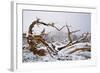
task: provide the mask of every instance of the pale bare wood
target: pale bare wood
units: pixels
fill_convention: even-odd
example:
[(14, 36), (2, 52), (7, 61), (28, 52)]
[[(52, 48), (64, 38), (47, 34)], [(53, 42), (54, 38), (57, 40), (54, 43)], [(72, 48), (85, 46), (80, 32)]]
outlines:
[(74, 52), (81, 51), (90, 51), (92, 49), (90, 48), (75, 48), (75, 49), (67, 53), (69, 54), (76, 53)]

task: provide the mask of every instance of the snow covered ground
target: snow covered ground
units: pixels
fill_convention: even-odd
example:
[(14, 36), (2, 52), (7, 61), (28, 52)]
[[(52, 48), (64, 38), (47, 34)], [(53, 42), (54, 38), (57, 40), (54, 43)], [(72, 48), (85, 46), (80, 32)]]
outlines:
[[(67, 54), (71, 51), (72, 51), (77, 48), (90, 48), (90, 44), (88, 43), (78, 43), (70, 47), (65, 48), (59, 51), (58, 50), (58, 55), (54, 55), (54, 58), (53, 58), (48, 54), (45, 56), (41, 56), (35, 55), (31, 52), (24, 46), (26, 48), (23, 49), (23, 53), (22, 58), (23, 56), (23, 62), (40, 62), (38, 61), (42, 62), (40, 61), (44, 62), (48, 62), (52, 61), (50, 62), (55, 61), (66, 61), (81, 60), (87, 60), (91, 58), (91, 52), (89, 51), (77, 51), (71, 54)], [(60, 42), (54, 42), (53, 44), (57, 47), (55, 48), (57, 51), (57, 48), (62, 46), (66, 44), (67, 43), (62, 42), (64, 43)], [(38, 49), (42, 48), (46, 49), (46, 47), (41, 45), (38, 45), (42, 47), (38, 48)], [(51, 44), (49, 43), (48, 43), (49, 45)]]
[[(52, 32), (51, 32), (44, 38), (50, 47), (53, 48), (51, 44), (51, 42), (54, 46), (55, 44), (55, 48), (58, 52), (57, 53), (59, 54), (54, 55), (54, 53), (52, 58), (48, 52), (46, 55), (47, 56), (41, 56), (35, 55), (31, 52), (30, 52), (28, 48), (28, 44), (26, 38), (23, 38), (23, 55), (22, 53), (23, 62), (37, 62), (41, 61), (39, 62), (43, 61), (41, 62), (59, 61), (66, 61), (81, 60), (87, 60), (91, 58), (91, 39), (90, 41), (91, 36), (88, 36), (88, 38), (86, 40), (76, 43), (71, 46), (65, 48), (59, 51), (58, 48), (61, 47), (65, 46), (68, 42), (68, 38), (67, 33), (60, 31), (59, 32), (58, 31)], [(42, 44), (38, 44), (37, 47), (39, 49), (43, 49), (47, 50), (47, 47)], [(76, 34), (72, 35), (72, 39), (73, 41), (79, 39), (80, 36), (78, 35), (74, 35)], [(79, 50), (76, 49), (81, 49), (80, 48), (84, 50)], [(90, 49), (90, 51), (87, 50)], [(76, 51), (73, 50), (76, 50), (78, 51)], [(72, 52), (72, 51), (74, 51), (75, 52)]]

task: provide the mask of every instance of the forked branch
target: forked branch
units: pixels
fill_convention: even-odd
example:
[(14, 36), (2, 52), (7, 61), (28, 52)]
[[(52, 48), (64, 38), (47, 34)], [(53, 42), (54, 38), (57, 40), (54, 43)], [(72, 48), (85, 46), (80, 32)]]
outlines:
[(69, 46), (71, 46), (77, 43), (81, 42), (81, 41), (86, 39), (89, 33), (86, 33), (82, 34), (82, 36), (80, 37), (81, 38), (75, 41), (72, 41), (70, 44), (70, 40), (68, 44), (62, 47), (58, 48), (58, 50), (61, 50)]

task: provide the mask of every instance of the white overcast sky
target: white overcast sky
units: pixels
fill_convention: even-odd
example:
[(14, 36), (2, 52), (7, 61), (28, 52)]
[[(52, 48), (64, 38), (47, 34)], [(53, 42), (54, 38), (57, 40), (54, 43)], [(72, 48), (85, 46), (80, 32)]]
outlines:
[[(83, 13), (69, 12), (54, 12), (50, 11), (52, 12), (48, 11), (32, 11), (24, 10), (23, 13), (23, 32), (27, 32), (28, 30), (29, 25), (33, 22), (32, 21), (36, 20), (36, 18), (40, 18), (41, 20), (42, 21), (47, 23), (51, 23), (54, 22), (55, 23), (55, 27), (56, 25), (59, 29), (63, 26), (67, 24), (72, 26), (71, 29), (72, 30), (80, 30), (82, 31), (78, 32), (79, 34), (85, 32), (91, 32), (91, 14), (89, 13)], [(46, 28), (47, 31), (50, 32), (48, 31), (52, 31), (55, 29), (53, 28), (52, 28), (41, 26), (37, 28), (37, 26), (34, 27), (36, 28), (32, 29), (36, 31), (36, 32), (40, 30), (41, 31), (44, 29), (42, 28)], [(65, 31), (67, 29), (65, 28), (61, 31)]]

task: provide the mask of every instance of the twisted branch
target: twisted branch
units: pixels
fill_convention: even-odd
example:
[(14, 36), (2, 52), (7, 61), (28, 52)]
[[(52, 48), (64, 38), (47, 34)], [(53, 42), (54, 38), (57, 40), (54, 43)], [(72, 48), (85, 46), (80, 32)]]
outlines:
[[(43, 39), (42, 35), (44, 35), (45, 34), (45, 29), (44, 28), (40, 35), (35, 35), (32, 33), (32, 29), (34, 27), (34, 25), (39, 25), (39, 24), (42, 24), (47, 26), (54, 26), (54, 23), (51, 24), (46, 24), (46, 23), (42, 22), (39, 21), (40, 19), (38, 19), (32, 22), (32, 24), (29, 26), (28, 37), (27, 37), (27, 42), (28, 42), (30, 49), (30, 51), (33, 51), (33, 53), (35, 53), (38, 54), (39, 53), (38, 51), (37, 48), (36, 48), (39, 43), (43, 43), (47, 47), (48, 52), (50, 55), (51, 56), (51, 52), (58, 53), (54, 50), (46, 43), (45, 40)], [(34, 36), (32, 36), (33, 34)], [(44, 53), (44, 51), (42, 51)], [(52, 51), (50, 52), (50, 51)]]

